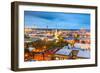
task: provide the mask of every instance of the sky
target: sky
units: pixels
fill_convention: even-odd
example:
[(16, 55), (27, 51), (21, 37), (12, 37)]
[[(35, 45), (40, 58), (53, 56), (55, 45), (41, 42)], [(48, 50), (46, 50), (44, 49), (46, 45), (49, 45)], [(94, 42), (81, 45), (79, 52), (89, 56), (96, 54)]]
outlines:
[(86, 29), (90, 29), (90, 14), (78, 13), (71, 13), (57, 12), (49, 12), (35, 11), (24, 11), (24, 23), (25, 27), (34, 28), (41, 28), (56, 29), (83, 29), (81, 28)]

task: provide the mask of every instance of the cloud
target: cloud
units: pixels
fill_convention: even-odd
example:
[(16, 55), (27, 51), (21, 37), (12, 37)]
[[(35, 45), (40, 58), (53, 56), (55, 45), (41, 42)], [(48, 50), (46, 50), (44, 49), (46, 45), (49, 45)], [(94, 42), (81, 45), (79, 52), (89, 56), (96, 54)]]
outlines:
[(55, 12), (44, 12), (30, 11), (25, 11), (24, 16), (25, 14), (25, 26), (28, 26), (26, 27), (30, 26), (31, 27), (36, 26), (38, 28), (47, 28), (48, 25), (48, 28), (52, 28), (67, 29), (79, 29), (83, 27), (87, 29), (89, 29), (90, 25), (90, 14), (85, 14), (73, 13), (69, 13)]

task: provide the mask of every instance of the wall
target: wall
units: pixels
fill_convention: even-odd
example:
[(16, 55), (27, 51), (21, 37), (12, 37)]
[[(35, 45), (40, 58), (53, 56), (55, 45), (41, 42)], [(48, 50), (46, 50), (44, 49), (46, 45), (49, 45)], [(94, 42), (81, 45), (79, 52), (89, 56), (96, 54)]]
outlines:
[[(10, 10), (11, 6), (10, 3), (15, 0), (0, 0), (0, 73), (14, 73), (14, 72), (10, 70), (10, 60), (11, 56), (10, 58), (11, 50), (11, 45), (10, 47), (11, 43), (11, 39), (10, 36), (11, 32), (10, 34), (11, 28), (11, 14)], [(76, 68), (70, 69), (72, 68), (68, 69), (62, 69), (48, 70), (32, 71), (26, 71), (25, 73), (34, 73), (32, 72), (39, 73), (43, 73), (41, 72), (48, 73), (55, 73), (59, 72), (66, 73), (88, 73), (86, 72), (91, 73), (99, 73), (100, 71), (100, 66), (98, 66), (99, 67), (95, 67), (81, 68)], [(35, 1), (42, 2), (55, 3), (59, 3), (66, 4), (64, 3), (69, 4), (77, 4), (81, 5), (79, 4), (86, 5), (92, 5), (97, 6), (99, 7), (98, 14), (100, 11), (100, 0), (18, 0), (21, 1), (32, 1), (37, 2)], [(98, 20), (100, 16), (100, 15), (99, 13), (98, 16)], [(100, 42), (100, 38), (97, 40), (99, 40), (98, 43)], [(100, 34), (98, 34), (98, 37), (100, 37)], [(98, 29), (98, 33), (100, 30), (100, 29)], [(100, 51), (99, 47), (98, 50), (99, 51)], [(98, 60), (99, 60), (100, 62), (100, 57)], [(97, 54), (100, 55), (100, 53)], [(100, 63), (99, 61), (99, 65), (100, 65)], [(98, 24), (100, 23), (99, 21)], [(100, 26), (99, 24), (98, 27)], [(21, 72), (23, 73), (25, 72)]]

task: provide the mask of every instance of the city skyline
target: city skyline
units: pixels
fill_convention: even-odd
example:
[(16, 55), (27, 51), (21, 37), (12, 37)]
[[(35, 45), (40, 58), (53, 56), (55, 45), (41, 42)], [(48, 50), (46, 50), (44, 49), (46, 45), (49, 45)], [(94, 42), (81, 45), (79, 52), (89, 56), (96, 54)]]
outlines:
[(56, 12), (47, 12), (33, 11), (24, 11), (24, 20), (25, 28), (29, 27), (30, 28), (41, 28), (56, 29), (79, 29), (83, 28), (86, 29), (90, 29), (90, 14), (86, 14), (74, 13), (70, 13)]

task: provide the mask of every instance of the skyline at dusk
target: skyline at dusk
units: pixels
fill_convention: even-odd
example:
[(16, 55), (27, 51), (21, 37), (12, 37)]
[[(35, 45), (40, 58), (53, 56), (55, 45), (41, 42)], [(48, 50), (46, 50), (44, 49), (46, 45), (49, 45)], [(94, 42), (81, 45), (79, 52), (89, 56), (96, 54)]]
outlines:
[(56, 29), (79, 29), (83, 28), (86, 29), (90, 29), (90, 14), (86, 14), (80, 13), (82, 14), (78, 13), (71, 13), (57, 12), (48, 12), (34, 11), (24, 11), (24, 20), (25, 28), (29, 28), (27, 27), (32, 28), (41, 28)]

